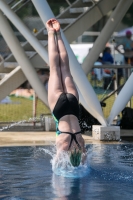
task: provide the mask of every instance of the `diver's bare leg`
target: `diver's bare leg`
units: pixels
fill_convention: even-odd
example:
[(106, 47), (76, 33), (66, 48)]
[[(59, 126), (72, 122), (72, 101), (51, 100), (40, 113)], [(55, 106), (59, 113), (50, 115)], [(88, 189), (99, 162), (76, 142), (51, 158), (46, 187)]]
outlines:
[(69, 64), (69, 60), (68, 56), (64, 43), (62, 39), (61, 34), (60, 32), (57, 32), (57, 40), (59, 51), (60, 60), (61, 70), (62, 79), (64, 91), (67, 93), (71, 93), (75, 96), (76, 96), (78, 100), (78, 97), (79, 99), (78, 94), (75, 84), (73, 80), (73, 78), (71, 74)]
[(61, 71), (62, 81), (64, 92), (69, 93), (71, 93), (77, 97), (78, 100), (78, 93), (72, 77), (71, 74), (69, 66), (69, 60), (67, 52), (63, 41), (61, 35), (60, 30), (60, 26), (59, 22), (55, 19), (53, 19), (52, 22), (54, 28), (56, 32), (57, 44), (59, 55)]
[(50, 74), (48, 86), (48, 100), (51, 111), (53, 111), (53, 109), (56, 103), (58, 98), (63, 91), (61, 79), (61, 71), (59, 65), (59, 56), (55, 39), (55, 32), (52, 26), (51, 21), (50, 19), (46, 24), (48, 32), (48, 52), (49, 56)]

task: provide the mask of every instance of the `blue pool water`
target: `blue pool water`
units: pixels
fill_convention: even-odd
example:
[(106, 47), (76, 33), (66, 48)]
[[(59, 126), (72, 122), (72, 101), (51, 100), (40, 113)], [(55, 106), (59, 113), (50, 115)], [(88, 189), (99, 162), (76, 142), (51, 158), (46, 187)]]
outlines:
[[(51, 152), (52, 147), (48, 146), (48, 147), (43, 146), (39, 147), (0, 147), (0, 199), (5, 200), (120, 200), (133, 200), (133, 144), (123, 144), (119, 145), (115, 144), (114, 145), (110, 144), (106, 145), (106, 144), (92, 144), (87, 146), (89, 155), (88, 158), (88, 164), (86, 174), (82, 177), (78, 178), (59, 176), (53, 173), (51, 163), (50, 164), (51, 156), (45, 152)], [(86, 170), (86, 168), (80, 168), (79, 175), (82, 173), (82, 169)]]

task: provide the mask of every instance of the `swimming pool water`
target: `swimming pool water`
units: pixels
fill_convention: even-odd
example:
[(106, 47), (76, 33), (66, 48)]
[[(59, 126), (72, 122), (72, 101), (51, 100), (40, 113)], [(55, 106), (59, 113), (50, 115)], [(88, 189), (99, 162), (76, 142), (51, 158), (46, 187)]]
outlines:
[(45, 149), (49, 150), (52, 148), (48, 146), (34, 147), (0, 147), (0, 199), (5, 200), (120, 200), (132, 200), (133, 198), (133, 144), (123, 144), (119, 145), (115, 144), (114, 145), (110, 144), (106, 145), (106, 144), (93, 144), (87, 146), (90, 156), (88, 161), (89, 165), (88, 164), (89, 173), (81, 178), (67, 178), (62, 176), (58, 176), (53, 173), (51, 163), (50, 165), (51, 156), (41, 150)]

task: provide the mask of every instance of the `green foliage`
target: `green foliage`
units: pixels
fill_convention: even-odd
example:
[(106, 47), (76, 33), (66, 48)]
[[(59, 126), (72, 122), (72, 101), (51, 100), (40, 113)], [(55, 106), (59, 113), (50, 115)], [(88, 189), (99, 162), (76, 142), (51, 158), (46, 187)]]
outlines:
[(128, 10), (125, 16), (122, 21), (125, 25), (132, 26), (133, 26), (133, 3)]
[(81, 159), (81, 151), (78, 150), (78, 152), (75, 148), (75, 150), (71, 152), (70, 157), (70, 161), (72, 165), (72, 166), (77, 167), (80, 165)]

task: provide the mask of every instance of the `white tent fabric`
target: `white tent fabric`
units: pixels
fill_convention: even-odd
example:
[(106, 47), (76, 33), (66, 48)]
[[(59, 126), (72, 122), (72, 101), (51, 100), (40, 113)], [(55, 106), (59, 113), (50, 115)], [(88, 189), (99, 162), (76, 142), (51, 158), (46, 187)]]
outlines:
[(121, 37), (125, 36), (127, 31), (131, 31), (132, 35), (133, 33), (133, 27), (128, 27), (130, 28), (127, 28), (123, 30), (122, 30), (116, 34), (116, 37)]

